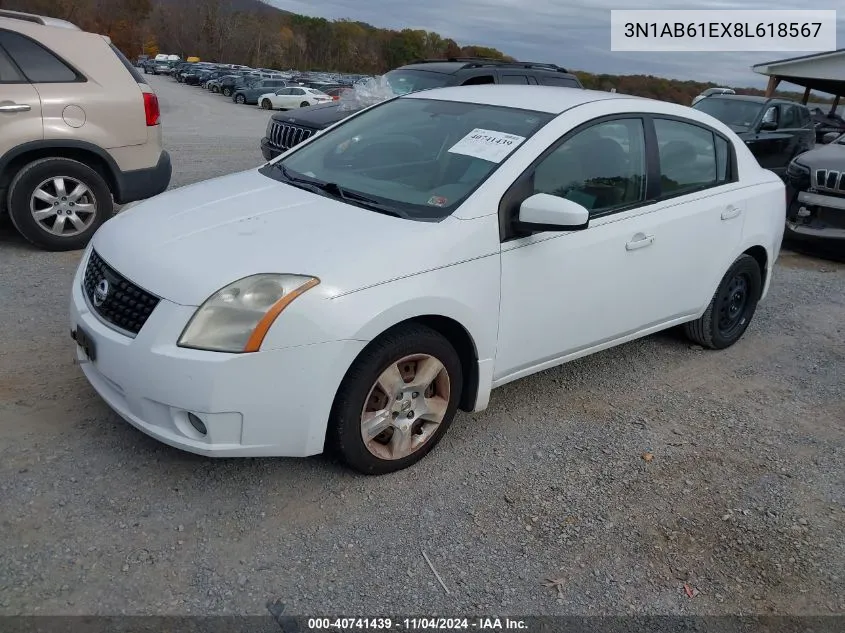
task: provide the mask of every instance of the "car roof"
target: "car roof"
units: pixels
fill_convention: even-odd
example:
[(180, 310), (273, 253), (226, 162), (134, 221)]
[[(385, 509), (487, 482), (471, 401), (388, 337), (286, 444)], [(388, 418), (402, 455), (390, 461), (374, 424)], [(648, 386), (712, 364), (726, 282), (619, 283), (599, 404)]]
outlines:
[(401, 98), (423, 98), (491, 105), (558, 114), (573, 107), (596, 101), (611, 99), (635, 99), (648, 102), (653, 100), (618, 93), (552, 86), (525, 85), (483, 84), (432, 89), (411, 93)]

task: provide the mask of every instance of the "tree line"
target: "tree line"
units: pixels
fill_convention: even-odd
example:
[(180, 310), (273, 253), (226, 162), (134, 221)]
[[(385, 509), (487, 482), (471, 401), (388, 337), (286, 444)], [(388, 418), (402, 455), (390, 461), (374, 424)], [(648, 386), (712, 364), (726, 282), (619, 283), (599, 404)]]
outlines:
[[(258, 0), (0, 0), (0, 8), (24, 11), (66, 19), (86, 30), (106, 34), (129, 57), (164, 53), (198, 57), (204, 60), (268, 68), (329, 71), (371, 74), (382, 73), (417, 59), (472, 56), (509, 60), (514, 59), (495, 48), (460, 44), (435, 32), (415, 29), (391, 30), (352, 20), (329, 20), (290, 13)], [(717, 84), (641, 75), (613, 75), (574, 71), (585, 87), (646, 97), (688, 105), (697, 94)], [(764, 94), (761, 90), (748, 88), (737, 91), (743, 94)], [(801, 94), (778, 92), (779, 96), (800, 99)]]

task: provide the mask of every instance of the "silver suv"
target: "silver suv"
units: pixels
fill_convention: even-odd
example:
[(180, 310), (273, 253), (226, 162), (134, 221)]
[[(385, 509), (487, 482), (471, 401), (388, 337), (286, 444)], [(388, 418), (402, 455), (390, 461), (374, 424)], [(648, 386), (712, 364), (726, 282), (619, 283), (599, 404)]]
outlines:
[(7, 212), (16, 228), (27, 240), (44, 249), (56, 251), (82, 249), (99, 226), (113, 214), (114, 203), (123, 204), (157, 195), (168, 187), (172, 173), (169, 154), (163, 150), (158, 99), (145, 80), (106, 36), (85, 32), (67, 21), (0, 9), (0, 215)]

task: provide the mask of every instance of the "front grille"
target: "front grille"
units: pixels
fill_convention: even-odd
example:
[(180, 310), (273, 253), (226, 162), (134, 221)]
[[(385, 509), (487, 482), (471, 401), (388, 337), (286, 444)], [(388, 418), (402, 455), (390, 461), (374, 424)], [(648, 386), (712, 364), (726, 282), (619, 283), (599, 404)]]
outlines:
[(269, 138), (270, 142), (284, 151), (298, 144), (311, 137), (315, 132), (315, 130), (288, 123), (273, 121)]
[(94, 312), (104, 320), (132, 334), (138, 333), (161, 299), (139, 287), (125, 278), (107, 264), (96, 252), (92, 251), (83, 278), (83, 290)]
[(814, 186), (817, 188), (826, 190), (832, 193), (841, 194), (845, 193), (845, 178), (839, 171), (820, 169), (815, 172)]

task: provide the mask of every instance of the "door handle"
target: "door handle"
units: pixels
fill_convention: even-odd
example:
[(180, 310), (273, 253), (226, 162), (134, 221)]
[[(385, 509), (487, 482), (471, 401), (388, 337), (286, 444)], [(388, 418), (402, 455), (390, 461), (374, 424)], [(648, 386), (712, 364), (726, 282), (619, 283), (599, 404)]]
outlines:
[(31, 111), (31, 106), (27, 104), (6, 103), (4, 104), (0, 104), (0, 112), (9, 113)]
[(738, 217), (742, 210), (738, 207), (732, 205), (729, 206), (722, 212), (721, 217), (722, 220), (729, 220)]
[(633, 236), (632, 240), (626, 243), (626, 250), (630, 251), (650, 246), (654, 241), (654, 235), (646, 235), (642, 233), (638, 233)]

